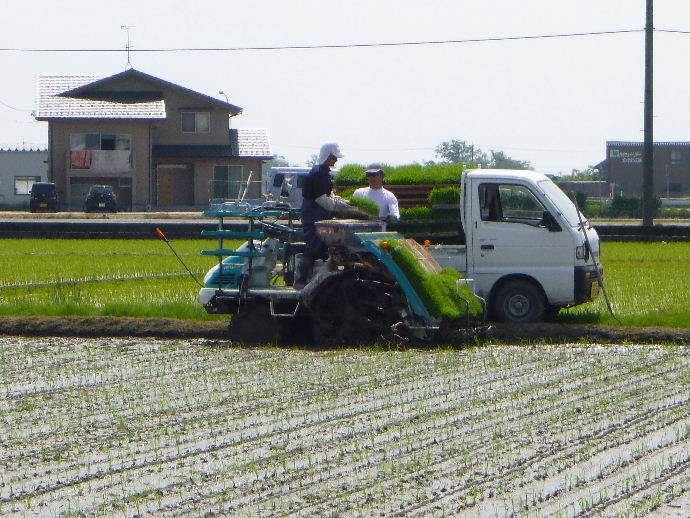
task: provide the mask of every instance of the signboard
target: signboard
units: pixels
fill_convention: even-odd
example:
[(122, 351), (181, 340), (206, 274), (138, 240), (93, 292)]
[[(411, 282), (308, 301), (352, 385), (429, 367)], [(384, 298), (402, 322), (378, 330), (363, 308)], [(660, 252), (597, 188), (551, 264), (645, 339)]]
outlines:
[(624, 164), (641, 164), (643, 155), (642, 151), (634, 150), (626, 151), (619, 149), (609, 149), (609, 159), (617, 160)]

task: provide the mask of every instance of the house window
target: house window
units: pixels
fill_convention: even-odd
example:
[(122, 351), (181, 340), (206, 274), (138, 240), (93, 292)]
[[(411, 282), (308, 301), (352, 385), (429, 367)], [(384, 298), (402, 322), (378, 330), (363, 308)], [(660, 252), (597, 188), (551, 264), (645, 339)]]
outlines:
[(40, 176), (15, 176), (14, 179), (14, 191), (15, 195), (29, 195), (32, 187), (35, 182), (40, 182)]
[(70, 135), (70, 150), (131, 150), (131, 135), (127, 134), (76, 133)]
[(188, 111), (186, 112), (181, 112), (181, 125), (183, 133), (210, 133), (210, 112), (196, 112)]
[(213, 198), (228, 199), (235, 199), (239, 195), (242, 178), (242, 166), (230, 165), (216, 165), (214, 169), (211, 192)]
[[(124, 156), (120, 153), (109, 154), (108, 160), (119, 159), (120, 165), (126, 168), (126, 162), (129, 161), (129, 168), (132, 168), (132, 136), (127, 134), (87, 133), (75, 133), (70, 135), (70, 156), (69, 160), (71, 169), (91, 169), (94, 158), (92, 151), (129, 151), (128, 156)], [(118, 158), (113, 156), (118, 154)]]
[(671, 164), (674, 165), (678, 164), (682, 162), (682, 156), (680, 151), (676, 150), (672, 150), (670, 156)]

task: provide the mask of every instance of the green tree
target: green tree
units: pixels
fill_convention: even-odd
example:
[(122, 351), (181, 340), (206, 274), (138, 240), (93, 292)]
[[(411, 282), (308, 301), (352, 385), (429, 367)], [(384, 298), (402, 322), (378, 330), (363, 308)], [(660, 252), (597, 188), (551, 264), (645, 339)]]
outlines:
[(441, 143), (436, 147), (435, 152), (436, 156), (447, 162), (456, 163), (471, 163), (483, 168), (522, 169), (531, 169), (531, 162), (513, 159), (507, 156), (504, 151), (496, 150), (491, 150), (489, 154), (474, 145), (468, 144), (464, 141), (452, 140)]
[(510, 158), (503, 151), (491, 150), (490, 167), (500, 169), (521, 169), (528, 170), (532, 168), (530, 161), (523, 161)]
[(601, 172), (597, 169), (590, 165), (586, 168), (581, 170), (577, 169), (573, 169), (572, 173), (570, 175), (566, 175), (562, 178), (567, 181), (597, 181), (603, 179)]
[(436, 156), (447, 162), (456, 163), (472, 163), (482, 167), (487, 167), (489, 163), (489, 158), (487, 154), (480, 149), (475, 147), (474, 145), (468, 144), (464, 141), (459, 141), (454, 139), (442, 143), (436, 147), (435, 152)]

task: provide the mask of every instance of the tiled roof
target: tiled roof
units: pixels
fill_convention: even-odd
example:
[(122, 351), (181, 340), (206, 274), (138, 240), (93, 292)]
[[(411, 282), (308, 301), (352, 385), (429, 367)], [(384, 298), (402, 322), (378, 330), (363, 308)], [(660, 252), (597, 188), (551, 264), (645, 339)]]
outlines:
[[(93, 82), (66, 90), (62, 95), (69, 97), (85, 97), (94, 98), (92, 89), (95, 87), (103, 87), (110, 83), (123, 80), (136, 79), (141, 79), (197, 97), (203, 98), (212, 103), (227, 108), (232, 116), (237, 115), (242, 112), (242, 108), (238, 106), (190, 89), (175, 83), (170, 82), (132, 68), (110, 76), (98, 78)], [(108, 92), (109, 97), (114, 93)], [(89, 95), (81, 95), (85, 93), (89, 93)], [(114, 98), (110, 97), (111, 101)]]
[(231, 129), (230, 134), (231, 145), (153, 145), (153, 158), (242, 158), (269, 159), (273, 156), (270, 149), (267, 130), (263, 129)]
[(57, 94), (103, 79), (99, 76), (71, 75), (46, 75), (36, 77), (36, 105), (35, 116), (37, 120), (59, 119), (165, 119), (166, 115), (164, 100), (158, 100), (142, 102), (121, 102), (75, 98), (61, 96)]
[(13, 148), (0, 148), (0, 153), (47, 153), (47, 148), (34, 148), (18, 147)]
[[(690, 146), (690, 141), (656, 141), (652, 144), (656, 147), (686, 147)], [(607, 147), (611, 146), (620, 147), (643, 147), (645, 142), (629, 141), (607, 141)]]
[(230, 129), (230, 134), (231, 146), (236, 147), (238, 156), (244, 157), (248, 157), (273, 158), (267, 129), (251, 129), (239, 128), (237, 129)]

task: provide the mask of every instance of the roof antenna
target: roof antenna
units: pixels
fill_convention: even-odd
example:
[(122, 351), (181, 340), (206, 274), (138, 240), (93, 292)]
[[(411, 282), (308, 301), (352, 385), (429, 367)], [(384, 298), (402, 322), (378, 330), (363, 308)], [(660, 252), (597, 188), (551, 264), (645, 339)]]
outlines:
[(122, 25), (121, 25), (120, 29), (128, 31), (127, 32), (127, 41), (126, 45), (127, 55), (127, 61), (126, 68), (128, 69), (132, 68), (131, 62), (130, 59), (130, 51), (132, 47), (130, 43), (130, 29), (134, 28), (134, 26)]

